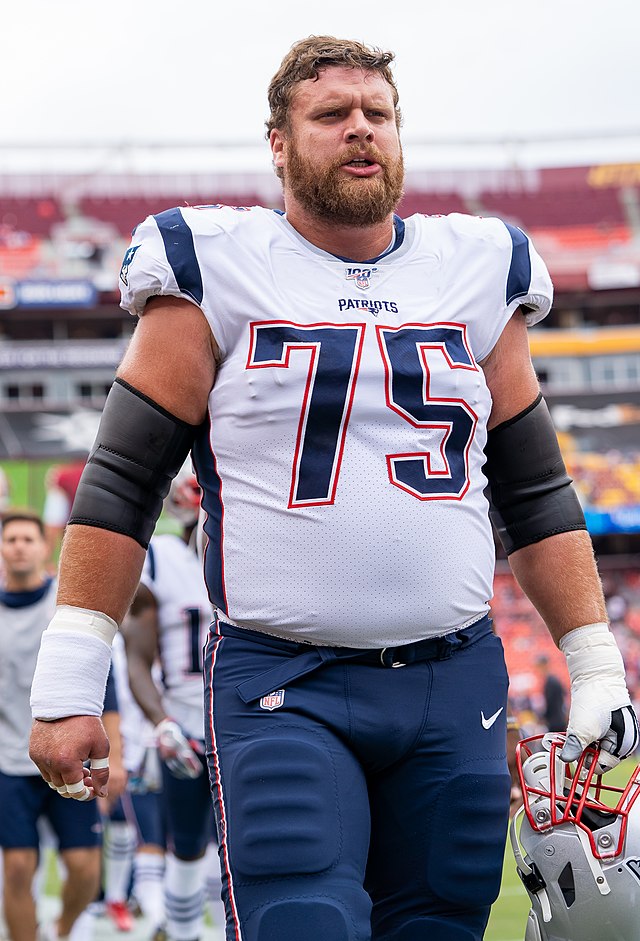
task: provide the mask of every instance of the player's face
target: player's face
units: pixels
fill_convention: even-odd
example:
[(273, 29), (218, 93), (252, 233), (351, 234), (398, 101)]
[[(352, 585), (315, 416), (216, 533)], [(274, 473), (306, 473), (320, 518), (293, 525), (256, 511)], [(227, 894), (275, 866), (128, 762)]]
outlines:
[(3, 527), (0, 551), (5, 572), (8, 578), (26, 578), (40, 574), (45, 563), (47, 552), (46, 543), (36, 523), (28, 520), (14, 520), (9, 522)]
[(318, 80), (304, 80), (295, 89), (289, 113), (289, 127), (286, 132), (273, 131), (271, 137), (275, 165), (283, 170), (285, 191), (312, 215), (338, 223), (364, 226), (382, 222), (392, 213), (402, 195), (404, 173), (402, 155), (391, 88), (379, 73), (344, 67), (329, 67), (320, 70)]

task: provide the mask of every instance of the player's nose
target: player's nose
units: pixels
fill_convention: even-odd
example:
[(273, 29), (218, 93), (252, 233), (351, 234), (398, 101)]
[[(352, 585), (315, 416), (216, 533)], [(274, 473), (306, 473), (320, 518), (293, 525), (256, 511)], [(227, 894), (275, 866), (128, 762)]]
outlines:
[(350, 114), (350, 119), (347, 124), (345, 131), (346, 140), (350, 143), (357, 141), (372, 141), (374, 137), (374, 129), (361, 109), (354, 109)]

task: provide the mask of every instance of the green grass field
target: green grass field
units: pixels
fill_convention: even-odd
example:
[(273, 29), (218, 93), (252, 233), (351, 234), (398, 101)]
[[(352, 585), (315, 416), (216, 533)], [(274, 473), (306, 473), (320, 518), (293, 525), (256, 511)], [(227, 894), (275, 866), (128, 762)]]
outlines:
[(485, 941), (523, 941), (527, 915), (530, 905), (528, 896), (516, 872), (515, 861), (509, 844), (506, 849), (502, 883), (499, 899), (493, 907), (485, 937)]

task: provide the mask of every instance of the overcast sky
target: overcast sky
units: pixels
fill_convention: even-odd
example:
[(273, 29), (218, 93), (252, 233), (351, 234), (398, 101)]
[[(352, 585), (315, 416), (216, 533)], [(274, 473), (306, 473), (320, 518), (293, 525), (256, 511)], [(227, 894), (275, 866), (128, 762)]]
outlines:
[[(126, 0), (21, 0), (4, 10), (2, 28), (3, 91), (0, 97), (0, 169), (30, 167), (44, 156), (16, 153), (15, 143), (41, 144), (86, 142), (157, 143), (203, 142), (223, 144), (220, 161), (237, 160), (229, 142), (253, 143), (265, 166), (269, 163), (266, 144), (260, 147), (266, 115), (266, 87), (287, 48), (296, 40), (312, 33), (332, 33), (394, 50), (397, 56), (395, 69), (405, 118), (403, 134), (408, 157), (438, 165), (477, 162), (480, 149), (460, 143), (453, 149), (443, 147), (441, 141), (579, 138), (563, 149), (567, 163), (583, 153), (585, 162), (611, 159), (640, 160), (640, 3), (636, 0), (456, 0), (369, 0), (363, 3), (329, 0)], [(535, 148), (520, 147), (519, 155), (535, 161)], [(46, 156), (50, 166), (69, 156)], [(189, 160), (188, 154), (171, 154), (171, 161)]]

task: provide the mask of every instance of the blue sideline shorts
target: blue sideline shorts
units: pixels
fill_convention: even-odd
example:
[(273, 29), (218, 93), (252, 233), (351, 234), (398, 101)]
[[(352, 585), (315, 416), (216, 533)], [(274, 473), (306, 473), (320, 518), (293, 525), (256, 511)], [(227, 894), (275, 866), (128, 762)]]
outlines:
[(102, 840), (102, 827), (96, 801), (84, 802), (62, 797), (38, 775), (8, 775), (0, 772), (0, 846), (5, 849), (20, 849), (29, 848), (38, 849), (40, 841), (37, 825), (38, 819), (43, 816), (48, 819), (57, 838), (60, 850), (101, 846)]

